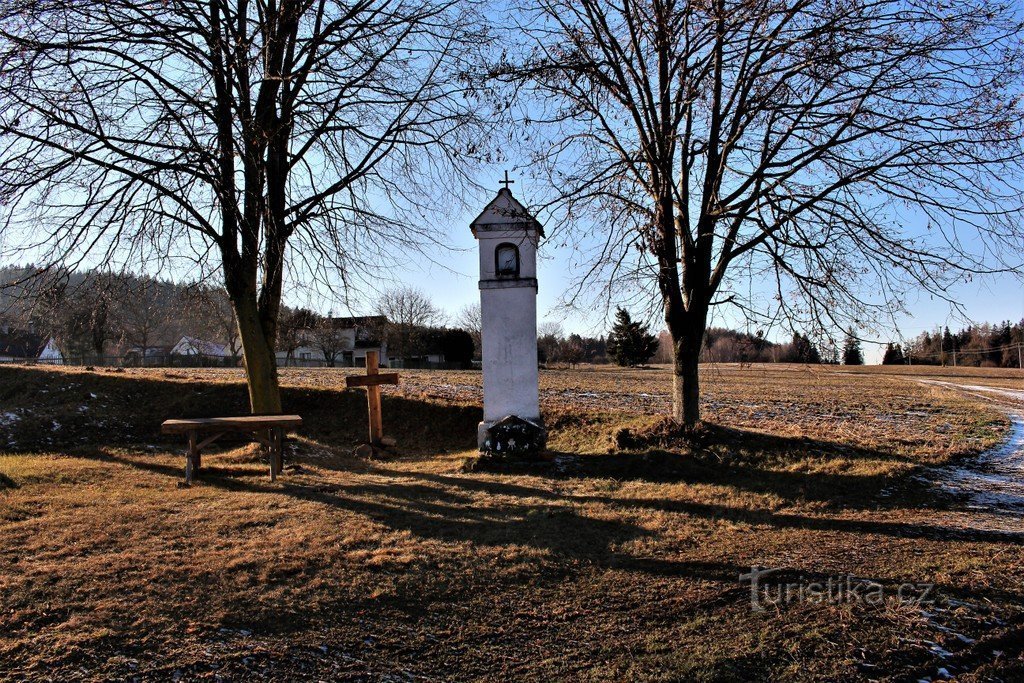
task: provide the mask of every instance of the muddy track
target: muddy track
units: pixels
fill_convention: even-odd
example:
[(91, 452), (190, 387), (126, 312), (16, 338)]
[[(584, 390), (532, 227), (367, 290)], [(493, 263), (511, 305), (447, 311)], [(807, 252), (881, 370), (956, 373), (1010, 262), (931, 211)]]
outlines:
[(986, 527), (1013, 528), (1024, 532), (1024, 391), (970, 384), (965, 384), (934, 380), (918, 380), (925, 384), (947, 388), (991, 403), (1000, 408), (1012, 423), (1005, 442), (967, 461), (935, 469), (928, 477), (930, 482), (958, 499), (965, 510), (979, 515), (979, 523)]

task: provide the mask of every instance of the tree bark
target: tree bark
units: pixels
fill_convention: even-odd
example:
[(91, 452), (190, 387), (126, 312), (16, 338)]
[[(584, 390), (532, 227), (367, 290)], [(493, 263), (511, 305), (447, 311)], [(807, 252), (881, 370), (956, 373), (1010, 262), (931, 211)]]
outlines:
[(274, 341), (266, 336), (256, 302), (255, 291), (250, 297), (243, 296), (233, 299), (243, 351), (244, 364), (247, 376), (251, 410), (253, 414), (281, 414), (282, 410), (274, 345)]
[(673, 419), (679, 426), (688, 431), (698, 426), (701, 418), (700, 405), (699, 361), (706, 327), (706, 314), (699, 311), (686, 311), (680, 317), (679, 324), (669, 327), (673, 339), (674, 361), (673, 386)]

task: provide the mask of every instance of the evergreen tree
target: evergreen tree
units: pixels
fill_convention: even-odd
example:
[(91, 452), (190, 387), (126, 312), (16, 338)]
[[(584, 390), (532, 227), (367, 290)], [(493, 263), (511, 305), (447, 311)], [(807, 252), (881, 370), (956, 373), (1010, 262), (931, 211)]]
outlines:
[(882, 363), (884, 365), (902, 365), (906, 363), (906, 361), (901, 344), (888, 343), (883, 356)]
[(864, 359), (861, 344), (859, 340), (854, 334), (852, 330), (848, 330), (846, 335), (843, 352), (843, 365), (864, 365)]
[(618, 365), (631, 367), (648, 362), (658, 349), (658, 340), (656, 336), (651, 334), (646, 326), (632, 320), (628, 312), (624, 308), (619, 308), (616, 314), (616, 321), (608, 337), (607, 346), (608, 355), (613, 358)]
[(941, 359), (941, 363), (944, 367), (948, 363), (955, 348), (955, 343), (947, 325), (944, 329), (941, 339), (940, 355)]
[(794, 332), (791, 344), (791, 351), (787, 358), (787, 362), (791, 362), (809, 364), (820, 364), (822, 361), (820, 352), (807, 335)]

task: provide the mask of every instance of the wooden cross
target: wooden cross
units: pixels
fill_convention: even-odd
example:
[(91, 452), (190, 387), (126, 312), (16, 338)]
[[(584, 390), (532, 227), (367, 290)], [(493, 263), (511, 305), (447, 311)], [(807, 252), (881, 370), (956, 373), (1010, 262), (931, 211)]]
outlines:
[(379, 366), (378, 351), (366, 351), (366, 374), (362, 376), (352, 376), (346, 377), (346, 387), (365, 387), (367, 391), (369, 418), (369, 432), (371, 445), (381, 445), (383, 434), (381, 399), (381, 385), (388, 384), (395, 385), (399, 384), (399, 375), (395, 373), (379, 373)]
[(504, 185), (507, 190), (510, 185), (515, 183), (515, 181), (509, 179), (508, 172), (507, 169), (504, 173), (504, 180), (498, 183)]

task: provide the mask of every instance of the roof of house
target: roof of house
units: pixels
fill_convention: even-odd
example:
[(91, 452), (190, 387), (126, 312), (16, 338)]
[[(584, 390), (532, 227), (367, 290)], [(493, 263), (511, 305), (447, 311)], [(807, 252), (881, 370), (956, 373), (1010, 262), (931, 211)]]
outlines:
[[(327, 318), (335, 329), (365, 328), (382, 326), (388, 322), (386, 316), (379, 315), (371, 316), (332, 316)], [(292, 324), (299, 329), (311, 329), (324, 319), (314, 312), (301, 309), (296, 311)]]
[(197, 354), (209, 356), (225, 357), (230, 355), (226, 345), (199, 339), (193, 337), (183, 336), (172, 350), (172, 353), (180, 353), (190, 350), (194, 350)]
[(387, 323), (387, 316), (379, 315), (373, 316), (335, 317), (329, 318), (332, 324), (337, 328), (345, 329), (352, 328), (361, 328), (372, 327), (382, 325)]
[(0, 356), (8, 356), (16, 358), (38, 358), (50, 339), (32, 333), (10, 329), (4, 333), (0, 333)]

